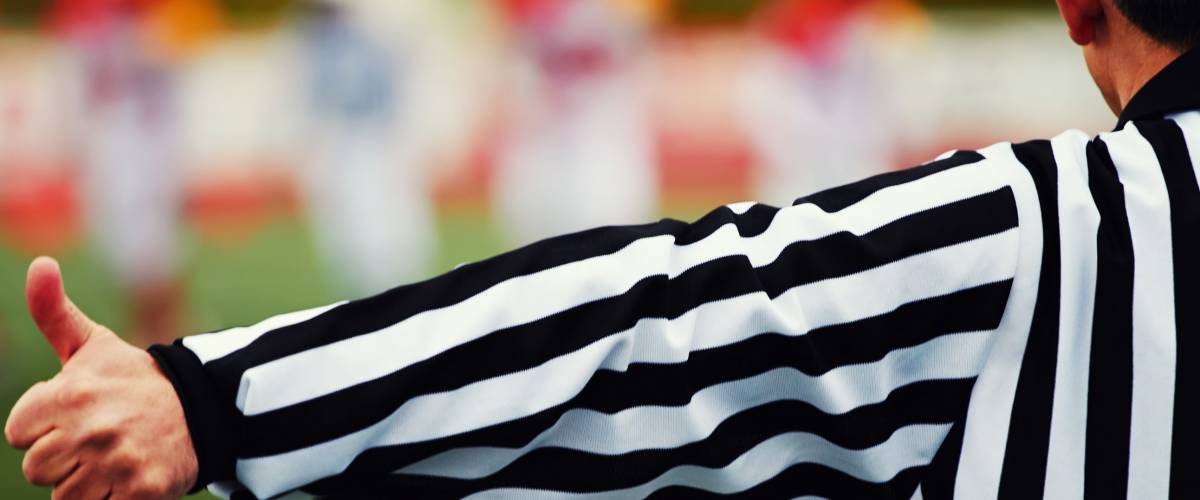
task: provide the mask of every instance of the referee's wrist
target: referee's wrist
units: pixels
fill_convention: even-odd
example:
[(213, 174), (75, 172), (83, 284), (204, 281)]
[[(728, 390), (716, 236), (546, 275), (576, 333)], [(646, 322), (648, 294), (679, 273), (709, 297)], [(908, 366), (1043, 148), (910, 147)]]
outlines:
[(231, 405), (223, 405), (215, 385), (205, 371), (201, 362), (190, 350), (177, 343), (170, 345), (154, 345), (147, 350), (158, 364), (165, 376), (171, 381), (182, 406), (198, 463), (197, 479), (188, 492), (194, 494), (213, 482), (233, 480), (236, 476), (234, 443), (232, 429), (236, 414)]

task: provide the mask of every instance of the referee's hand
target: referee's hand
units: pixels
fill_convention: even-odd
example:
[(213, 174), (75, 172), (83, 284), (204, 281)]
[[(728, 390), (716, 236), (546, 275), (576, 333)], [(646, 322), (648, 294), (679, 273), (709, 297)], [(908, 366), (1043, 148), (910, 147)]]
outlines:
[(196, 480), (197, 463), (181, 406), (170, 382), (164, 377), (149, 354), (122, 341), (112, 331), (90, 320), (66, 297), (59, 267), (55, 260), (41, 256), (30, 265), (27, 280), (27, 302), (35, 322), (62, 362), (62, 371), (51, 380), (34, 385), (14, 406), (5, 426), (5, 437), (14, 447), (27, 450), (22, 467), (26, 478), (35, 485), (53, 486), (53, 499), (177, 498), (183, 496)]

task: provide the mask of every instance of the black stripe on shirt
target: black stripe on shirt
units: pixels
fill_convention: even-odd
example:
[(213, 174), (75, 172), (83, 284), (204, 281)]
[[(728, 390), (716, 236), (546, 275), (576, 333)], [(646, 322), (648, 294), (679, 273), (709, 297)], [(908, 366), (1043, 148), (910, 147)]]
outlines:
[(649, 405), (672, 406), (688, 404), (695, 392), (721, 382), (746, 378), (780, 367), (791, 367), (811, 376), (819, 376), (841, 367), (880, 361), (890, 352), (920, 345), (945, 335), (992, 330), (998, 327), (1011, 286), (1009, 280), (903, 305), (889, 313), (857, 321), (815, 329), (805, 335), (795, 336), (767, 333), (728, 346), (692, 352), (686, 363), (672, 364), (642, 363), (631, 365), (627, 371), (600, 370), (571, 402), (571, 406), (612, 414), (637, 406)]
[(963, 405), (959, 417), (939, 448), (932, 461), (920, 479), (920, 486), (923, 500), (952, 500), (954, 496), (958, 467), (960, 461), (965, 433), (967, 405)]
[(1085, 498), (1107, 498), (1114, 495), (1125, 496), (1128, 484), (1132, 399), (1133, 359), (1133, 304), (1134, 260), (1133, 247), (1123, 188), (1106, 145), (1101, 139), (1095, 139), (1086, 149), (1089, 172), (1089, 187), (1100, 216), (1097, 240), (1097, 274), (1089, 375), (1085, 462), (1084, 493)]
[(793, 498), (801, 496), (814, 496), (837, 499), (888, 499), (905, 500), (910, 498), (925, 467), (913, 467), (902, 471), (885, 483), (871, 483), (819, 464), (802, 463), (791, 466), (770, 480), (744, 491), (730, 495), (724, 495), (685, 486), (674, 486), (658, 490), (647, 498), (654, 499), (684, 499), (689, 500), (727, 498), (731, 497), (752, 499), (759, 498)]
[(1050, 141), (1035, 141), (1013, 146), (1014, 154), (1029, 172), (1034, 182), (1040, 203), (1043, 238), (1043, 247), (1037, 296), (1016, 389), (1003, 461), (998, 498), (1020, 500), (1040, 497), (1043, 491), (1047, 464), (1059, 338), (1059, 315), (1061, 286), (1057, 165)]
[(1200, 260), (1200, 191), (1186, 140), (1180, 127), (1174, 121), (1149, 121), (1136, 123), (1138, 131), (1151, 143), (1161, 166), (1167, 188), (1171, 215), (1176, 332), (1175, 398), (1172, 436), (1170, 498), (1200, 498), (1200, 491), (1189, 467), (1200, 441), (1196, 428), (1200, 415), (1193, 400), (1200, 389), (1200, 371), (1193, 362), (1200, 351), (1196, 337), (1200, 330)]
[[(645, 363), (632, 364), (626, 372), (603, 370), (597, 372), (584, 389), (570, 401), (524, 418), (445, 438), (419, 443), (370, 449), (360, 455), (348, 469), (345, 478), (325, 483), (328, 491), (336, 491), (359, 478), (385, 474), (449, 449), (482, 446), (523, 448), (540, 433), (553, 425), (570, 409), (588, 409), (611, 414), (631, 407), (647, 405), (676, 406), (687, 404), (697, 390), (722, 382), (743, 379), (782, 367), (792, 367), (812, 375), (824, 373), (836, 367), (875, 361), (887, 352), (921, 344), (938, 337), (957, 333), (993, 330), (1000, 323), (1012, 282), (1008, 280), (908, 304), (889, 313), (855, 322), (818, 329), (799, 337), (787, 337), (775, 334), (760, 335), (732, 345), (694, 352), (685, 363), (665, 365)], [(958, 411), (965, 413), (965, 399)]]
[[(811, 463), (799, 463), (789, 467), (772, 478), (744, 491), (728, 494), (722, 494), (687, 486), (670, 486), (656, 490), (645, 498), (655, 499), (752, 498), (791, 498), (808, 495), (835, 498), (909, 499), (925, 467), (913, 467), (903, 470), (886, 482), (876, 483), (862, 480), (838, 470), (821, 464)], [(425, 499), (456, 499), (475, 492), (461, 490), (457, 484), (433, 480), (415, 481), (409, 476), (385, 476), (374, 478), (370, 481), (348, 484), (343, 489), (324, 497), (337, 499), (394, 498), (397, 492), (403, 492), (406, 496)], [(310, 493), (321, 494), (307, 489)]]
[(950, 423), (956, 419), (970, 394), (974, 378), (918, 382), (896, 389), (882, 402), (857, 408), (841, 415), (830, 415), (803, 401), (775, 401), (745, 410), (724, 420), (703, 440), (668, 449), (645, 449), (617, 455), (605, 455), (558, 447), (549, 447), (534, 449), (494, 474), (475, 480), (409, 475), (414, 484), (431, 481), (457, 483), (464, 493), (499, 488), (525, 488), (580, 492), (599, 492), (631, 488), (647, 483), (677, 467), (689, 465), (715, 469), (724, 468), (755, 447), (782, 434), (800, 432), (814, 434), (846, 450), (863, 450), (884, 443), (898, 430), (909, 425)]
[(957, 151), (946, 159), (935, 161), (920, 167), (882, 174), (859, 182), (836, 187), (795, 200), (795, 205), (811, 203), (828, 212), (835, 212), (846, 208), (885, 188), (915, 181), (934, 174), (960, 166), (981, 162), (985, 159), (980, 153), (973, 151)]
[[(725, 257), (697, 266), (672, 279), (662, 275), (645, 278), (623, 295), (587, 303), (537, 321), (499, 331), (455, 347), (379, 379), (337, 391), (309, 401), (246, 418), (238, 436), (239, 457), (267, 456), (323, 442), (368, 427), (383, 419), (412, 397), (458, 389), (471, 383), (533, 367), (631, 327), (644, 318), (676, 318), (702, 304), (755, 292), (764, 292), (773, 298), (796, 286), (853, 274), (918, 254), (999, 233), (1017, 226), (1012, 188), (1004, 188), (902, 218), (862, 236), (842, 232), (814, 241), (797, 242), (786, 248), (774, 263), (754, 270), (744, 256)], [(502, 350), (515, 354), (503, 357), (492, 355)], [(353, 406), (355, 412), (342, 411)]]
[[(235, 395), (243, 372), (247, 369), (340, 340), (378, 331), (422, 312), (454, 305), (507, 280), (590, 258), (612, 254), (638, 240), (667, 235), (674, 237), (676, 245), (685, 245), (700, 241), (722, 227), (733, 224), (743, 236), (754, 236), (767, 229), (778, 210), (764, 205), (757, 205), (741, 216), (726, 207), (718, 208), (692, 225), (673, 220), (638, 226), (600, 228), (544, 240), (503, 255), (463, 266), (446, 274), (418, 284), (399, 287), (379, 295), (334, 308), (309, 321), (276, 329), (263, 335), (244, 348), (208, 364), (210, 369), (218, 378), (217, 383), (225, 391)], [(810, 202), (827, 211), (837, 211), (854, 204), (883, 189), (903, 184), (958, 167), (964, 167), (981, 161), (983, 157), (975, 152), (958, 152), (950, 157), (908, 170), (883, 175), (813, 196), (810, 201), (801, 200), (798, 204)]]

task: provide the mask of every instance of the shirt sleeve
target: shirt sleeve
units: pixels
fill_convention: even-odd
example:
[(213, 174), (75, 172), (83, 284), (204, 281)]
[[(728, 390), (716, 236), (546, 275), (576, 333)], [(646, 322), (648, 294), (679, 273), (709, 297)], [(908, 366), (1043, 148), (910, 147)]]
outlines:
[(748, 202), (719, 208), (692, 224), (671, 220), (641, 226), (607, 227), (554, 238), (366, 299), (278, 316), (252, 326), (190, 337), (150, 349), (180, 394), (200, 462), (198, 486), (233, 480), (260, 498), (300, 489), (317, 495), (401, 491), (420, 497), (461, 497), (487, 491), (491, 496), (537, 498), (566, 494), (641, 497), (672, 487), (703, 493), (743, 492), (861, 497), (912, 490), (965, 407), (1011, 293), (1019, 238), (1016, 200), (1009, 182), (977, 152), (956, 152), (931, 163), (813, 195), (783, 209)]

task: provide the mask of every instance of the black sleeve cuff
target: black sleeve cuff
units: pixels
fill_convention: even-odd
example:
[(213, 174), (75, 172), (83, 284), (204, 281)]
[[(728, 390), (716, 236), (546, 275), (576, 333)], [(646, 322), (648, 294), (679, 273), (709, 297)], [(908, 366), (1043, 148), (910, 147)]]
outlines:
[(197, 480), (189, 493), (197, 492), (214, 482), (236, 479), (233, 431), (233, 424), (236, 414), (231, 398), (227, 403), (221, 397), (200, 361), (192, 352), (177, 341), (174, 345), (154, 345), (147, 350), (157, 362), (163, 372), (173, 385), (182, 405), (198, 462)]

